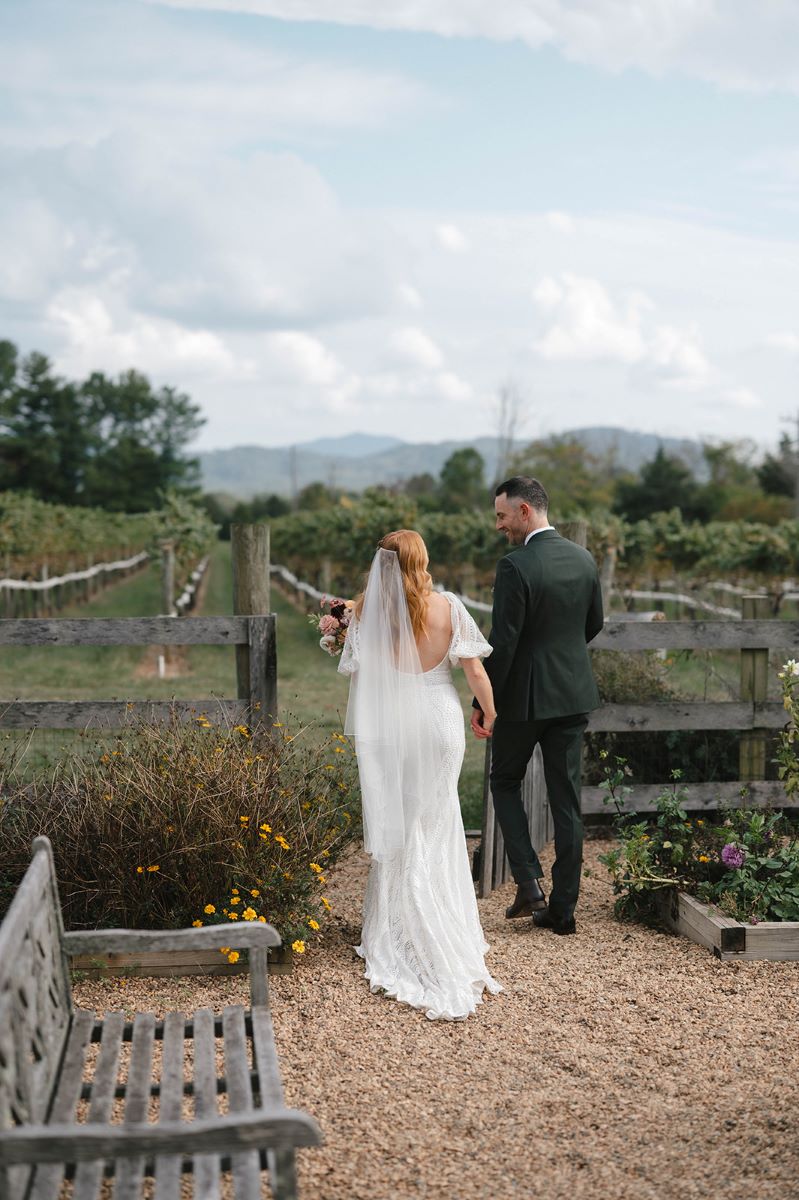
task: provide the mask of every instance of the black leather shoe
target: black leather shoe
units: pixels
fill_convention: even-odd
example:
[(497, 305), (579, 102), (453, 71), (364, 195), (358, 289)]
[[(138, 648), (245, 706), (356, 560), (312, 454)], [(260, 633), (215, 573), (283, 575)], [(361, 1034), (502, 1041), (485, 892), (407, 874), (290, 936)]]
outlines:
[(517, 892), (513, 904), (506, 909), (505, 918), (510, 919), (531, 916), (536, 910), (546, 910), (546, 898), (537, 879), (517, 885)]
[(576, 933), (576, 923), (573, 917), (566, 921), (558, 921), (553, 918), (547, 909), (533, 913), (533, 922), (536, 927), (550, 930), (554, 933), (560, 935), (568, 935)]

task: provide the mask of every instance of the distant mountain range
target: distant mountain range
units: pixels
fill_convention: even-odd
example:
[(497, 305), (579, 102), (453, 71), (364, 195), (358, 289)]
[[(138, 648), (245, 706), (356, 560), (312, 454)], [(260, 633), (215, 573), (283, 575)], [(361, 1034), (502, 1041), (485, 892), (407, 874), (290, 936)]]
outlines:
[[(317, 439), (292, 446), (270, 447), (250, 445), (199, 453), (204, 491), (226, 493), (238, 498), (248, 498), (257, 493), (273, 493), (288, 497), (311, 482), (319, 481), (340, 489), (358, 491), (376, 484), (393, 485), (414, 475), (428, 473), (437, 478), (444, 463), (454, 451), (469, 446), (479, 451), (486, 463), (486, 475), (492, 479), (497, 468), (498, 438), (490, 437), (429, 443), (410, 443), (398, 438), (356, 433), (343, 436)], [(599, 457), (611, 456), (617, 468), (636, 471), (654, 456), (658, 447), (683, 460), (699, 478), (702, 474), (703, 463), (701, 443), (688, 439), (679, 439), (609, 427), (594, 427), (571, 430), (557, 436), (574, 438)]]

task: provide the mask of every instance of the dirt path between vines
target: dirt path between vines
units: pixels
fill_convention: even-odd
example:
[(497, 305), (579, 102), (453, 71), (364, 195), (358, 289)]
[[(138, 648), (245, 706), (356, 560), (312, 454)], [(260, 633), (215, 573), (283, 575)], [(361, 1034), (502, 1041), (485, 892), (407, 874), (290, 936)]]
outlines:
[[(323, 943), (310, 949), (290, 974), (272, 978), (272, 1007), (288, 1101), (313, 1113), (325, 1133), (324, 1147), (300, 1152), (300, 1183), (303, 1200), (495, 1200), (540, 1197), (544, 1200), (788, 1200), (799, 1195), (799, 963), (722, 963), (689, 941), (613, 921), (610, 887), (597, 857), (603, 844), (587, 843), (585, 882), (576, 936), (563, 938), (502, 918), (512, 884), (480, 903), (490, 970), (507, 990), (485, 1002), (467, 1022), (442, 1023), (370, 992), (352, 948), (358, 937), (366, 859), (352, 851), (327, 880), (334, 913)], [(220, 1006), (247, 998), (244, 979), (82, 983), (75, 989), (78, 1002), (101, 1008)]]

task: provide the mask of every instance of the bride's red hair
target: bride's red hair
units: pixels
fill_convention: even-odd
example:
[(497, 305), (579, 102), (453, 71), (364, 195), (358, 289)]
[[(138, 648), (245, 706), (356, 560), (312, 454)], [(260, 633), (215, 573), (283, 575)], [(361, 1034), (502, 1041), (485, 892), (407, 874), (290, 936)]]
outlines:
[[(420, 534), (416, 531), (403, 529), (386, 534), (378, 544), (379, 548), (397, 553), (405, 590), (413, 634), (418, 641), (425, 633), (428, 599), (432, 589), (432, 579), (427, 569), (429, 558), (426, 546)], [(356, 614), (360, 615), (364, 597), (360, 594), (355, 603)]]

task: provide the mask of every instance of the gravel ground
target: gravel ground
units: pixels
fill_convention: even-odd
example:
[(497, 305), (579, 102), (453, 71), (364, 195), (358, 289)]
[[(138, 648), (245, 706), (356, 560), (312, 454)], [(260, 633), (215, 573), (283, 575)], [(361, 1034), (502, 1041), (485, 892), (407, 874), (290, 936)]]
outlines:
[[(687, 940), (615, 922), (605, 869), (595, 861), (603, 845), (588, 842), (577, 936), (563, 938), (502, 917), (514, 891), (510, 883), (480, 903), (490, 970), (507, 990), (485, 1002), (466, 1023), (431, 1022), (421, 1013), (369, 992), (352, 946), (357, 942), (367, 859), (355, 851), (330, 874), (327, 891), (335, 910), (323, 942), (309, 950), (290, 975), (272, 977), (272, 1009), (288, 1101), (313, 1113), (325, 1134), (325, 1146), (299, 1154), (301, 1195), (307, 1200), (405, 1200), (502, 1200), (506, 1197), (545, 1197), (549, 1200), (694, 1200), (788, 1200), (799, 1195), (799, 1038), (799, 963), (723, 963)], [(246, 999), (246, 979), (86, 981), (75, 988), (79, 1004), (101, 1008), (221, 1006)]]

